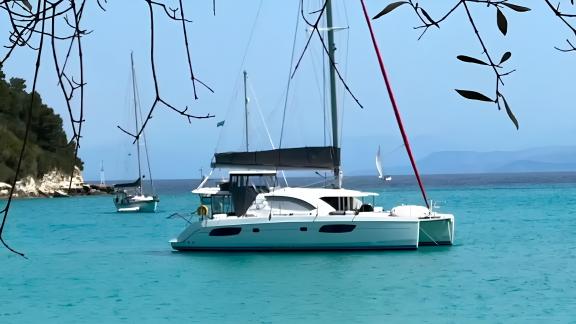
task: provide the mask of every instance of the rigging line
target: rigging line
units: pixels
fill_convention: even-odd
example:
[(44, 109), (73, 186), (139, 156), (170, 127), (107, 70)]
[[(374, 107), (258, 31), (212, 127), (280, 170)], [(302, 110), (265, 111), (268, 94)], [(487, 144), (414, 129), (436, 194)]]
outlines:
[[(316, 55), (313, 47), (311, 47), (310, 50), (310, 60), (312, 67), (315, 83), (318, 93), (319, 93), (321, 97), (323, 93), (318, 75), (317, 70)], [(321, 65), (324, 66), (324, 55), (322, 55), (321, 61), (322, 59)]]
[[(326, 146), (327, 141), (326, 118), (326, 70), (325, 65), (326, 59), (324, 51), (321, 51), (322, 80), (321, 89), (322, 89), (321, 93), (323, 128), (322, 127), (323, 133), (323, 145)], [(327, 29), (325, 28), (319, 28), (319, 33), (321, 33), (321, 36), (324, 37)], [(323, 15), (320, 19), (320, 25), (325, 26), (324, 17)], [(322, 7), (323, 5), (322, 0), (321, 0), (315, 5), (318, 7)], [(309, 27), (308, 30), (312, 30), (310, 31), (314, 33), (314, 29)], [(316, 71), (315, 66), (313, 66), (315, 71)]]
[[(248, 86), (254, 98), (255, 104), (256, 107), (263, 125), (272, 149), (276, 149), (266, 122), (262, 113), (261, 107), (259, 103), (259, 101), (253, 88), (251, 83), (249, 82), (248, 81)], [(282, 176), (287, 187), (288, 183), (285, 174), (284, 170), (281, 170)]]
[[(348, 74), (349, 60), (349, 52), (350, 44), (349, 46), (350, 37), (350, 33), (349, 22), (346, 4), (346, 1), (343, 1), (345, 21), (347, 26), (346, 31), (346, 41), (345, 45), (346, 49), (344, 64), (344, 72), (343, 74), (345, 80)], [(339, 142), (342, 147), (343, 144), (343, 136), (344, 116), (346, 99), (346, 95), (344, 91), (342, 91), (341, 107), (340, 130), (339, 134), (340, 136)]]
[[(131, 52), (131, 64), (132, 80), (134, 107), (135, 129), (138, 135), (135, 142), (137, 150), (138, 168), (138, 178), (140, 182), (141, 176), (141, 170), (140, 153), (139, 130), (138, 118), (137, 109), (136, 78), (133, 57), (133, 52)], [(140, 195), (143, 195), (141, 183), (138, 187)]]
[[(237, 94), (240, 86), (240, 82), (242, 73), (247, 56), (253, 37), (256, 26), (258, 22), (263, 3), (263, 0), (260, 0), (258, 7), (257, 12), (254, 18), (254, 21), (251, 27), (250, 33), (248, 39), (248, 41), (245, 47), (241, 63), (238, 70), (237, 77), (235, 81), (235, 84), (233, 88), (232, 94), (230, 98), (225, 116), (228, 117), (230, 111), (234, 103), (237, 98)], [(217, 144), (214, 150), (215, 153), (221, 142), (223, 132), (220, 132), (218, 138)]]
[[(153, 178), (151, 170), (149, 154), (147, 140), (146, 136), (144, 131), (142, 131), (142, 136), (144, 144), (144, 148), (146, 156), (147, 166), (149, 176), (149, 180), (152, 193), (153, 194), (155, 193), (155, 189), (153, 181)], [(141, 121), (143, 120), (143, 116), (141, 108), (141, 103), (139, 95), (139, 89), (137, 81), (135, 79), (135, 90), (136, 94), (137, 104), (139, 115)]]
[(279, 148), (282, 148), (283, 139), (285, 123), (287, 107), (288, 105), (288, 97), (290, 92), (291, 78), (292, 71), (294, 62), (295, 50), (296, 45), (297, 35), (299, 24), (300, 19), (299, 19), (302, 3), (300, 0), (296, 13), (296, 25), (294, 31), (293, 43), (292, 46), (290, 64), (287, 83), (286, 92), (286, 96), (284, 102), (284, 107), (281, 126), (279, 145)]
[(258, 7), (258, 9), (252, 25), (248, 40), (248, 42), (245, 48), (243, 56), (240, 67), (240, 70), (242, 70), (250, 47), (254, 33), (256, 25), (257, 25), (260, 14), (262, 8), (263, 0), (260, 0)]
[(405, 145), (403, 144), (401, 144), (397, 146), (391, 150), (384, 153), (383, 154), (384, 156), (389, 155), (398, 150), (405, 147)]
[(375, 52), (377, 57), (381, 72), (383, 78), (386, 86), (390, 101), (394, 110), (396, 120), (402, 136), (406, 150), (408, 155), (419, 186), (421, 191), (422, 196), (428, 209), (430, 209), (430, 205), (426, 195), (426, 193), (417, 168), (416, 163), (411, 150), (407, 135), (404, 129), (400, 114), (393, 92), (379, 49), (372, 26), (365, 4), (364, 0), (360, 0), (366, 23), (368, 27)]
[[(328, 134), (327, 127), (327, 92), (326, 73), (327, 75), (326, 68), (327, 61), (326, 59), (326, 55), (325, 51), (322, 51), (322, 78), (323, 100), (323, 128), (324, 142), (324, 146), (328, 145), (327, 144), (327, 132)], [(323, 30), (323, 37), (326, 37), (325, 33), (327, 32)], [(325, 21), (321, 22), (325, 25)], [(322, 19), (325, 20), (324, 16)]]

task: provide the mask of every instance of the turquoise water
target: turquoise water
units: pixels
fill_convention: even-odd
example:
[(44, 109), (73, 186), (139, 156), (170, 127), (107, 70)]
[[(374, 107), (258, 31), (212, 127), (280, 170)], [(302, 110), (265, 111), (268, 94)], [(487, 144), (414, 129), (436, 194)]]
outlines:
[[(449, 247), (421, 247), (417, 251), (276, 253), (179, 253), (171, 251), (168, 241), (182, 230), (185, 224), (179, 219), (165, 219), (171, 212), (192, 210), (198, 204), (184, 189), (165, 190), (161, 197), (160, 212), (155, 214), (115, 214), (110, 196), (17, 200), (13, 205), (5, 235), (8, 242), (28, 255), (28, 261), (0, 248), (0, 323), (24, 323), (199, 322), (204, 323), (361, 322), (372, 323), (395, 322), (465, 323), (474, 322), (576, 322), (576, 183), (560, 176), (558, 181), (549, 183), (472, 181), (455, 178), (432, 183), (428, 195), (445, 203), (440, 210), (456, 214), (456, 245)], [(378, 201), (386, 207), (402, 202), (419, 203), (419, 193), (410, 185), (376, 189), (376, 185), (359, 181), (355, 187), (383, 192)], [(178, 188), (190, 188), (185, 183)]]

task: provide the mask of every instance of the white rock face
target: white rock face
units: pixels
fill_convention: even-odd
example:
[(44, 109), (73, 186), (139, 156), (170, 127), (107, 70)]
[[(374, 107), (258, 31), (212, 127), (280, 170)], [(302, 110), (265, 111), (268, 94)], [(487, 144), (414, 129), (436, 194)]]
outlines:
[(21, 180), (16, 182), (16, 186), (15, 191), (17, 197), (22, 196), (37, 196), (38, 192), (35, 179), (33, 177), (29, 176)]
[(0, 182), (0, 197), (6, 196), (9, 195), (10, 191), (10, 190), (12, 187), (11, 185), (3, 182)]
[[(48, 194), (53, 194), (55, 190), (67, 191), (68, 189), (70, 179), (69, 175), (66, 174), (58, 170), (54, 170), (44, 175), (42, 179), (41, 179), (37, 188), (42, 192)], [(72, 184), (71, 189), (82, 189), (83, 179), (81, 172), (76, 166), (74, 172), (72, 179)]]
[[(69, 185), (70, 177), (64, 172), (55, 169), (45, 175), (39, 180), (29, 176), (21, 180), (16, 182), (15, 197), (34, 197), (46, 195), (53, 195), (56, 190), (67, 192)], [(72, 184), (71, 189), (76, 190), (82, 190), (84, 181), (80, 169), (76, 166), (74, 172), (72, 179)], [(0, 183), (0, 196), (4, 196), (8, 195), (11, 187), (9, 184)]]

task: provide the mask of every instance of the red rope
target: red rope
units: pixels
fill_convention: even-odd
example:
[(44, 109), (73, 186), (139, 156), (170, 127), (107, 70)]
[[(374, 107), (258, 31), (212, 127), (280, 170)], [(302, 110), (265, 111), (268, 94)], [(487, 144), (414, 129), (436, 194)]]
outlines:
[(430, 208), (426, 193), (417, 168), (410, 146), (406, 133), (404, 129), (399, 111), (393, 92), (386, 70), (384, 65), (376, 39), (373, 30), (370, 19), (368, 15), (364, 0), (360, 0), (363, 10), (366, 22), (368, 26), (373, 44), (378, 60), (381, 72), (386, 85), (390, 100), (394, 110), (395, 115), (404, 143), (405, 147), (410, 159), (411, 164), (419, 185), (422, 195), (427, 207)]

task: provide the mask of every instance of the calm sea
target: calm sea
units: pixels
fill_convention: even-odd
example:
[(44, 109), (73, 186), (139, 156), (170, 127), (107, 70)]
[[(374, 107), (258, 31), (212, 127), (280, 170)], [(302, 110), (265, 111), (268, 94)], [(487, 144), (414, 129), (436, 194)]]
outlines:
[[(16, 200), (12, 208), (5, 235), (7, 241), (28, 256), (28, 261), (0, 248), (0, 323), (189, 323), (274, 323), (295, 322), (318, 323), (468, 323), (472, 322), (509, 323), (543, 322), (576, 323), (576, 173), (566, 174), (539, 174), (444, 176), (427, 176), (429, 196), (438, 201), (441, 210), (456, 215), (456, 245), (449, 247), (422, 247), (415, 251), (275, 253), (178, 253), (171, 250), (168, 240), (176, 236), (186, 225), (182, 220), (166, 218), (174, 212), (185, 213), (197, 208), (197, 201), (189, 192), (197, 181), (163, 181), (158, 184), (161, 200), (157, 214), (115, 214), (111, 196)], [(411, 177), (395, 177), (391, 183), (383, 184), (367, 177), (346, 178), (347, 187), (379, 192), (378, 203), (388, 208), (401, 203), (420, 203), (420, 196)]]

